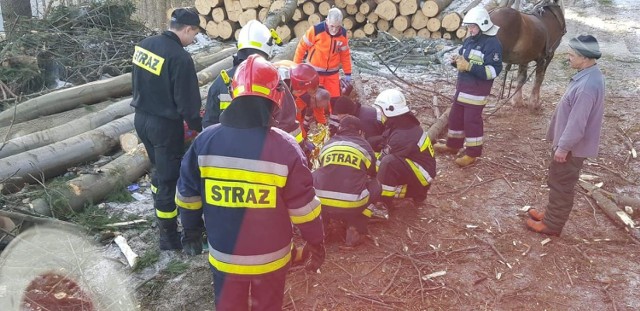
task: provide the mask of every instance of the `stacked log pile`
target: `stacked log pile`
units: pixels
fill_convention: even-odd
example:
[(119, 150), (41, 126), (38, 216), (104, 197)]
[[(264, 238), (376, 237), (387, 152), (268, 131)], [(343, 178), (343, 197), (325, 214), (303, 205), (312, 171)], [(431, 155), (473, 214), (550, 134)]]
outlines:
[[(463, 16), (469, 10), (479, 4), (480, 0), (469, 1), (465, 0), (308, 0), (292, 0), (297, 2), (292, 8), (292, 18), (274, 29), (285, 42), (293, 38), (302, 36), (309, 27), (324, 20), (330, 8), (336, 7), (342, 10), (344, 18), (343, 25), (347, 30), (347, 35), (351, 38), (362, 38), (373, 35), (379, 31), (387, 32), (398, 38), (409, 38), (413, 37), (432, 38), (461, 39), (466, 36), (466, 28), (461, 26)], [(195, 0), (194, 9), (200, 14), (200, 25), (211, 38), (222, 40), (237, 39), (240, 28), (253, 18), (264, 22), (268, 12), (285, 8), (285, 0)], [(169, 16), (174, 9), (169, 9), (167, 13)]]

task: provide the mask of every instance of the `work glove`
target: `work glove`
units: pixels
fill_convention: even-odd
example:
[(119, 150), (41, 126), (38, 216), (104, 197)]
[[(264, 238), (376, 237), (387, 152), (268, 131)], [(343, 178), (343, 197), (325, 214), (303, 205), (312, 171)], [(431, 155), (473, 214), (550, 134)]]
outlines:
[(461, 72), (465, 72), (470, 71), (472, 66), (464, 57), (460, 55), (457, 59), (456, 62), (456, 66), (457, 70)]
[[(291, 251), (291, 256), (292, 266), (296, 266), (304, 264), (309, 257), (310, 255), (308, 248), (300, 247), (293, 247)], [(306, 248), (307, 252), (304, 251)]]
[(186, 254), (192, 256), (201, 254), (203, 250), (202, 243), (202, 230), (192, 230), (194, 229), (188, 230), (183, 230), (181, 242), (182, 242), (183, 250)]
[(303, 253), (308, 252), (309, 254), (309, 259), (306, 264), (305, 267), (306, 270), (314, 272), (318, 270), (323, 263), (325, 259), (325, 248), (322, 242), (318, 244), (312, 244), (308, 243), (304, 246)]

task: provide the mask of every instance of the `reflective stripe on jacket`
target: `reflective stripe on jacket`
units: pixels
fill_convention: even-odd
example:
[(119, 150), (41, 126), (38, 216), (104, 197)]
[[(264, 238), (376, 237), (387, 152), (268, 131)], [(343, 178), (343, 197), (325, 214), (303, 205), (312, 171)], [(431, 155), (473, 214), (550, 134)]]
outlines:
[(490, 36), (482, 34), (470, 37), (464, 40), (463, 44), (459, 51), (462, 56), (472, 64), (471, 70), (467, 72), (459, 72), (457, 82), (456, 89), (455, 100), (461, 103), (473, 105), (485, 105), (487, 101), (487, 97), (490, 93), (493, 81), (500, 73), (502, 69), (502, 47), (499, 41), (495, 36)]
[(294, 63), (301, 63), (306, 56), (306, 62), (313, 66), (319, 74), (328, 74), (337, 73), (341, 64), (345, 74), (351, 74), (352, 67), (351, 60), (351, 55), (345, 28), (343, 27), (335, 36), (331, 36), (326, 28), (325, 21), (309, 28), (298, 44), (294, 57)]
[(323, 208), (333, 209), (334, 211), (360, 209), (364, 208), (369, 198), (369, 192), (367, 188), (368, 175), (375, 175), (375, 156), (373, 150), (366, 140), (359, 136), (335, 135), (323, 146), (319, 157), (320, 167), (313, 172), (314, 182), (316, 193), (322, 203)]
[(323, 238), (320, 201), (315, 195), (311, 173), (306, 165), (302, 151), (293, 138), (279, 129), (252, 128), (240, 129), (219, 124), (207, 128), (196, 138), (183, 159), (180, 178), (177, 185), (176, 198), (183, 226), (186, 230), (195, 229), (203, 215), (210, 247), (209, 263), (220, 272), (239, 275), (259, 275), (276, 271), (289, 266), (293, 224), (297, 225), (306, 241), (313, 244), (320, 243)]

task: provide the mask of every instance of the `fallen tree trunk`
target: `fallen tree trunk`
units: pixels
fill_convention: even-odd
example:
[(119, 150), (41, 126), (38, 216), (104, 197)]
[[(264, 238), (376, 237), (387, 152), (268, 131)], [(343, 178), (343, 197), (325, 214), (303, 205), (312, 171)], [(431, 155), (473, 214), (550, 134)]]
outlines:
[(625, 229), (633, 239), (636, 244), (640, 244), (640, 230), (634, 226), (634, 221), (624, 211), (620, 210), (614, 202), (607, 198), (604, 192), (597, 187), (589, 183), (583, 181), (579, 181), (580, 186), (588, 192), (588, 195), (592, 197), (600, 208), (605, 214), (609, 218), (618, 226)]
[(102, 110), (95, 112), (83, 117), (61, 125), (13, 139), (9, 140), (0, 151), (0, 159), (16, 154), (37, 148), (75, 136), (94, 129), (114, 120), (134, 112), (133, 108), (130, 106), (131, 98), (127, 98), (119, 101)]
[[(95, 103), (110, 97), (119, 97), (131, 94), (132, 89), (131, 74), (130, 73), (104, 80), (96, 81), (70, 88), (57, 91), (41, 96), (32, 99), (19, 104), (4, 111), (0, 112), (0, 126), (4, 126), (34, 119), (38, 117), (52, 114), (72, 109), (81, 105)], [(235, 48), (227, 48), (217, 53), (204, 57), (196, 58), (194, 61), (198, 71), (212, 64), (235, 53)]]
[(134, 129), (133, 120), (135, 114), (131, 114), (95, 129), (59, 142), (21, 153), (10, 156), (0, 160), (0, 191), (7, 191), (11, 192), (21, 189), (25, 183), (41, 182), (50, 177), (55, 176), (65, 171), (71, 166), (96, 159), (118, 145), (119, 136)]
[(428, 131), (428, 135), (432, 142), (436, 141), (439, 135), (447, 129), (448, 125), (448, 117), (451, 109), (449, 106), (445, 112), (440, 115), (434, 124), (430, 127)]
[(273, 9), (273, 4), (267, 16), (264, 21), (264, 25), (265, 25), (270, 29), (274, 29), (280, 25), (288, 23), (292, 19), (294, 11), (297, 7), (297, 0), (287, 0), (282, 8)]
[(59, 188), (54, 189), (59, 196), (63, 198), (61, 206), (50, 206), (56, 209), (56, 214), (59, 218), (61, 211), (64, 215), (66, 209), (67, 213), (71, 211), (76, 212), (80, 210), (89, 202), (100, 202), (106, 197), (117, 187), (123, 187), (137, 180), (147, 172), (152, 167), (143, 144), (139, 144), (136, 148), (122, 155), (110, 162), (99, 168), (99, 174), (85, 174), (71, 180)]

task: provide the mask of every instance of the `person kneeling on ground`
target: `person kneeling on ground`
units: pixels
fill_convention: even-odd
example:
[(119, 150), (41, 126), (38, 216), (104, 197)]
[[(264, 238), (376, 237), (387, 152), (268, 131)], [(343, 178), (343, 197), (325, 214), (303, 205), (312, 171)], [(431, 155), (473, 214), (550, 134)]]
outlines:
[(326, 226), (330, 219), (341, 220), (347, 224), (346, 246), (355, 246), (362, 242), (361, 237), (367, 234), (367, 222), (372, 212), (366, 207), (379, 200), (382, 189), (380, 183), (374, 178), (369, 178), (375, 176), (375, 156), (371, 147), (363, 137), (361, 120), (350, 115), (343, 118), (336, 134), (325, 144), (320, 153), (320, 167), (313, 174), (316, 193), (322, 203), (322, 214)]
[(382, 201), (388, 210), (391, 205), (393, 198), (411, 198), (418, 204), (426, 199), (428, 191), (436, 173), (436, 164), (433, 147), (427, 133), (422, 128), (419, 121), (408, 108), (405, 96), (397, 89), (387, 89), (380, 93), (376, 99), (374, 105), (379, 113), (380, 121), (386, 126), (380, 141), (381, 153), (378, 160), (378, 171), (377, 178), (382, 185)]

